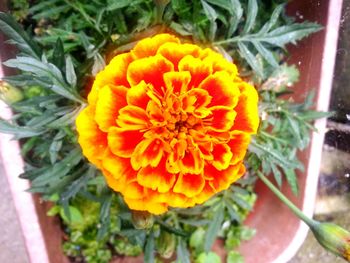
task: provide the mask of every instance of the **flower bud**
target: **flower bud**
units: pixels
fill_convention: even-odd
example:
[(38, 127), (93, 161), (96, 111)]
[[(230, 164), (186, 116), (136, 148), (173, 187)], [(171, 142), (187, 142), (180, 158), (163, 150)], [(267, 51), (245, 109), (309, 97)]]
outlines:
[(342, 257), (350, 262), (350, 233), (336, 224), (328, 223), (321, 223), (317, 222), (310, 226), (313, 233), (315, 237), (321, 245), (329, 251), (333, 253), (338, 256)]
[(0, 99), (9, 104), (11, 104), (19, 101), (23, 99), (23, 95), (21, 91), (17, 88), (3, 81), (0, 81)]
[(140, 211), (132, 210), (132, 222), (135, 228), (138, 229), (147, 229), (152, 227), (154, 222), (154, 218), (153, 215), (146, 211)]
[(174, 235), (164, 231), (162, 231), (158, 239), (157, 240), (157, 250), (161, 257), (166, 259), (171, 258), (175, 250), (176, 243), (176, 239)]

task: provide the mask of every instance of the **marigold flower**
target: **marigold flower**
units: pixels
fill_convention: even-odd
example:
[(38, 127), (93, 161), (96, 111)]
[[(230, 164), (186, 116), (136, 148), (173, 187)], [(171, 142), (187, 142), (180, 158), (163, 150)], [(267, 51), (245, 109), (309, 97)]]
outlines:
[(79, 134), (79, 142), (86, 157), (102, 171), (109, 186), (122, 194), (130, 209), (147, 211), (153, 214), (165, 213), (169, 207), (190, 207), (205, 201), (218, 192), (226, 189), (246, 172), (243, 161), (251, 135), (255, 133), (259, 124), (257, 104), (258, 98), (256, 89), (238, 77), (236, 66), (226, 60), (219, 54), (208, 48), (204, 49), (192, 44), (182, 44), (177, 37), (167, 34), (160, 34), (150, 38), (143, 39), (129, 52), (115, 56), (107, 66), (96, 77), (91, 91), (88, 97), (88, 105), (79, 115), (76, 121), (77, 130)]

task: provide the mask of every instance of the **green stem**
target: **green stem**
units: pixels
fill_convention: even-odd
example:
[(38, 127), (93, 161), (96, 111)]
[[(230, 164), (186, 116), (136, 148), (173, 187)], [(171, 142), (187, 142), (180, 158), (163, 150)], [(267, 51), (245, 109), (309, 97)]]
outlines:
[(279, 190), (259, 171), (257, 173), (258, 176), (273, 193), (289, 208), (290, 208), (293, 213), (303, 221), (310, 227), (314, 226), (317, 222), (312, 219), (308, 217), (296, 206)]

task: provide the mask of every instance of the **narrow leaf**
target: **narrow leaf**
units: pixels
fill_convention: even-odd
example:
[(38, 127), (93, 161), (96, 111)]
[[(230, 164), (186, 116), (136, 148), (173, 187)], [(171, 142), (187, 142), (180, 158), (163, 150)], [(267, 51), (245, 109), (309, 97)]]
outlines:
[(72, 86), (70, 87), (75, 87), (77, 82), (77, 78), (74, 70), (74, 66), (72, 62), (72, 60), (70, 56), (67, 56), (66, 59), (66, 78), (67, 82)]
[(206, 233), (205, 237), (204, 248), (206, 252), (210, 251), (213, 244), (221, 227), (222, 223), (224, 219), (224, 206), (221, 204), (215, 212), (214, 215), (214, 217), (211, 222)]
[(258, 11), (258, 7), (257, 0), (249, 0), (248, 2), (247, 13), (247, 17), (245, 23), (245, 25), (243, 30), (243, 34), (246, 34), (250, 32), (254, 26), (256, 18)]
[(240, 54), (248, 63), (253, 70), (257, 73), (259, 77), (264, 78), (264, 75), (263, 70), (261, 66), (256, 58), (247, 47), (246, 45), (240, 42), (238, 42), (238, 46), (240, 53)]
[(0, 29), (4, 34), (8, 36), (12, 43), (14, 43), (17, 47), (22, 53), (38, 59), (41, 57), (41, 53), (39, 48), (37, 45), (27, 34), (21, 27), (14, 19), (11, 15), (1, 12), (0, 13)]

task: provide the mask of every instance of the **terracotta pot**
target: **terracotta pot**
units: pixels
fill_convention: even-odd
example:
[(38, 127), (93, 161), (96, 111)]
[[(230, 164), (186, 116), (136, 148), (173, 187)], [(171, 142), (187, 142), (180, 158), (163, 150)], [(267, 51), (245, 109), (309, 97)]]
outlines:
[[(296, 15), (302, 20), (315, 21), (325, 26), (324, 30), (305, 39), (296, 46), (289, 46), (290, 55), (289, 64), (295, 64), (300, 68), (301, 78), (295, 89), (294, 99), (300, 101), (304, 99), (307, 92), (313, 89), (317, 91), (315, 101), (315, 109), (326, 111), (328, 108), (337, 43), (338, 30), (341, 12), (342, 0), (324, 0), (320, 1), (308, 0), (294, 0), (289, 4), (288, 11), (291, 15)], [(63, 254), (61, 248), (62, 233), (57, 219), (46, 216), (47, 204), (39, 202), (39, 198), (23, 191), (29, 187), (28, 182), (17, 177), (23, 170), (23, 162), (20, 156), (20, 150), (17, 142), (12, 140), (10, 135), (0, 135), (0, 156), (5, 166), (5, 170), (11, 189), (18, 216), (23, 233), (30, 261), (34, 263), (56, 263), (69, 262)], [(294, 255), (302, 243), (307, 233), (307, 227), (296, 218), (264, 185), (258, 183), (256, 189), (258, 196), (258, 201), (253, 211), (247, 219), (246, 223), (257, 230), (256, 236), (251, 240), (243, 244), (240, 249), (244, 256), (247, 263), (260, 262), (258, 263), (287, 262)], [(313, 133), (310, 147), (299, 155), (305, 166), (305, 173), (299, 173), (300, 194), (297, 198), (291, 193), (289, 188), (285, 183), (282, 191), (309, 216), (312, 216), (314, 207), (325, 127), (325, 120), (320, 120), (315, 123), (320, 133)], [(9, 47), (4, 45), (0, 35), (0, 61), (4, 61), (14, 53), (8, 52)], [(11, 117), (11, 111), (1, 102), (0, 107), (0, 116), (6, 119)], [(0, 66), (0, 77), (6, 73)], [(131, 262), (119, 258), (116, 262)], [(133, 262), (143, 262), (140, 257)], [(0, 9), (4, 9), (0, 2)]]

